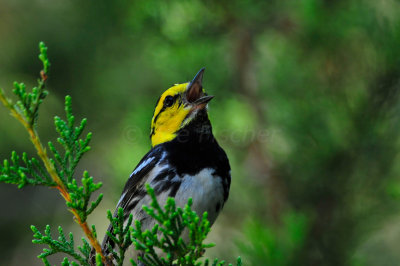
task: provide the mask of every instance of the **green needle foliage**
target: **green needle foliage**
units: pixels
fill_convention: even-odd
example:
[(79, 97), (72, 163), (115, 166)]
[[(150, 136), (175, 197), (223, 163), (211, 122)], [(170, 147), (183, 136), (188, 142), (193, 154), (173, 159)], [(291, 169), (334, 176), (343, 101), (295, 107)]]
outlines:
[(79, 138), (81, 135), (87, 123), (86, 118), (81, 121), (79, 126), (74, 127), (75, 118), (72, 114), (71, 100), (72, 100), (70, 96), (66, 96), (65, 100), (66, 122), (57, 116), (54, 118), (56, 129), (60, 136), (57, 141), (65, 150), (63, 157), (56, 149), (52, 142), (48, 143), (50, 149), (54, 155), (56, 161), (52, 160), (53, 165), (57, 167), (57, 172), (62, 178), (68, 182), (71, 182), (76, 167), (83, 154), (89, 151), (90, 149), (89, 143), (92, 137), (92, 133), (88, 133), (84, 140)]
[[(142, 231), (141, 225), (137, 220), (135, 223), (135, 228), (132, 232), (132, 240), (137, 250), (141, 251), (145, 254), (138, 258), (147, 265), (172, 265), (175, 260), (177, 265), (202, 265), (197, 261), (202, 255), (206, 249), (215, 246), (212, 244), (204, 244), (203, 242), (210, 230), (210, 224), (207, 219), (207, 213), (205, 212), (202, 220), (195, 212), (191, 210), (192, 203), (192, 199), (189, 199), (187, 205), (183, 209), (176, 206), (173, 198), (168, 198), (163, 210), (157, 201), (153, 189), (147, 184), (147, 190), (152, 200), (151, 206), (143, 206), (143, 210), (159, 223), (150, 230)], [(160, 258), (157, 254), (156, 249), (162, 250), (167, 256)], [(184, 242), (183, 237), (187, 238), (190, 240)], [(188, 230), (185, 234), (184, 230)]]
[[(211, 265), (215, 266), (220, 265), (226, 265), (225, 261), (220, 261), (216, 259), (211, 263), (208, 259), (203, 262), (199, 261), (204, 253), (204, 249), (214, 246), (213, 244), (202, 244), (210, 230), (209, 222), (206, 220), (207, 214), (206, 212), (201, 220), (195, 212), (191, 210), (192, 201), (190, 199), (184, 209), (176, 208), (174, 198), (169, 198), (163, 209), (161, 208), (154, 195), (154, 191), (151, 187), (147, 186), (148, 192), (152, 199), (151, 207), (143, 206), (143, 209), (158, 222), (151, 231), (149, 230), (143, 231), (139, 221), (135, 221), (135, 229), (131, 225), (134, 218), (130, 215), (126, 224), (124, 226), (124, 220), (123, 209), (119, 208), (114, 218), (108, 210), (108, 217), (113, 227), (112, 234), (107, 232), (118, 247), (119, 253), (112, 249), (109, 250), (112, 254), (118, 265), (123, 265), (126, 250), (133, 242), (137, 250), (143, 251), (145, 255), (138, 258), (147, 265)], [(48, 245), (50, 249), (45, 249), (38, 257), (42, 259), (45, 265), (50, 265), (47, 259), (48, 256), (60, 252), (67, 254), (75, 259), (82, 265), (89, 265), (89, 260), (91, 247), (86, 240), (82, 237), (83, 247), (78, 246), (79, 254), (74, 248), (74, 241), (72, 233), (69, 233), (69, 242), (66, 238), (61, 227), (58, 228), (59, 236), (57, 240), (52, 239), (49, 225), (47, 225), (43, 235), (35, 226), (31, 226), (34, 236), (33, 243)], [(185, 230), (188, 230), (190, 237), (190, 241), (187, 245), (181, 237)], [(61, 265), (78, 265), (75, 261), (69, 262), (66, 257)], [(166, 255), (162, 257), (156, 253), (155, 249), (161, 249)], [(242, 265), (240, 256), (237, 261), (238, 266)], [(96, 265), (103, 265), (99, 259)], [(137, 263), (131, 260), (132, 265), (137, 265)]]
[[(190, 198), (183, 209), (176, 206), (174, 198), (168, 198), (166, 203), (162, 209), (157, 200), (153, 189), (147, 183), (146, 187), (151, 200), (150, 206), (143, 206), (144, 211), (157, 222), (151, 230), (143, 230), (139, 221), (135, 221), (135, 227), (131, 227), (133, 218), (130, 214), (125, 224), (123, 209), (119, 208), (113, 216), (109, 210), (107, 215), (112, 227), (112, 231), (106, 233), (118, 247), (118, 253), (109, 246), (108, 248), (118, 265), (122, 265), (125, 257), (125, 253), (130, 245), (133, 243), (137, 251), (142, 252), (138, 259), (146, 265), (210, 265), (209, 259), (203, 263), (199, 261), (207, 248), (213, 247), (215, 244), (204, 244), (203, 242), (210, 231), (210, 225), (207, 219), (207, 213), (204, 213), (202, 220), (195, 212), (191, 210), (192, 202)], [(220, 261), (216, 258), (211, 265), (224, 265), (225, 261)], [(182, 240), (185, 234), (189, 237), (189, 242)], [(238, 259), (237, 265), (241, 265), (241, 258)], [(137, 265), (137, 262), (131, 260), (132, 265)], [(157, 250), (162, 252), (163, 256)]]
[(57, 116), (54, 118), (56, 129), (60, 136), (57, 140), (63, 149), (63, 152), (59, 152), (51, 141), (47, 143), (54, 156), (53, 160), (51, 157), (50, 161), (68, 192), (70, 197), (70, 200), (66, 202), (68, 207), (76, 211), (81, 222), (85, 222), (87, 220), (87, 216), (96, 208), (103, 198), (103, 194), (99, 194), (96, 200), (91, 202), (89, 207), (91, 195), (101, 187), (103, 183), (94, 183), (92, 177), (90, 177), (87, 171), (84, 172), (81, 181), (82, 186), (79, 186), (74, 176), (76, 166), (84, 154), (90, 150), (90, 146), (88, 146), (92, 136), (90, 131), (85, 138), (81, 139), (80, 137), (86, 125), (87, 120), (83, 119), (78, 126), (74, 127), (75, 118), (72, 114), (71, 100), (71, 96), (66, 96), (65, 100), (66, 122)]
[(103, 195), (101, 193), (96, 200), (91, 202), (90, 207), (89, 206), (89, 201), (92, 193), (99, 189), (101, 187), (101, 183), (97, 183), (97, 184), (93, 182), (93, 177), (89, 177), (88, 173), (85, 171), (81, 180), (83, 186), (78, 186), (75, 179), (70, 183), (68, 183), (68, 190), (72, 192), (70, 194), (71, 198), (71, 202), (67, 202), (67, 206), (77, 211), (82, 222), (86, 221), (88, 215), (93, 212), (93, 211), (99, 204), (102, 199)]
[[(20, 188), (26, 185), (43, 185), (57, 188), (65, 199), (67, 205), (74, 214), (77, 221), (82, 227), (88, 228), (87, 224), (85, 224), (87, 217), (100, 202), (102, 198), (102, 194), (99, 195), (96, 200), (89, 204), (92, 193), (96, 191), (101, 187), (101, 183), (95, 184), (86, 171), (81, 180), (82, 185), (78, 185), (76, 180), (73, 178), (75, 169), (83, 154), (90, 150), (89, 144), (92, 135), (89, 132), (83, 140), (80, 137), (86, 125), (86, 119), (83, 119), (78, 126), (74, 126), (75, 119), (72, 114), (71, 101), (71, 97), (67, 96), (65, 100), (66, 122), (59, 117), (55, 117), (55, 127), (60, 136), (57, 140), (64, 151), (59, 152), (55, 147), (51, 141), (48, 144), (54, 158), (50, 158), (42, 144), (36, 130), (36, 125), (39, 107), (43, 100), (49, 94), (45, 89), (45, 83), (50, 64), (47, 55), (47, 49), (43, 43), (39, 43), (40, 52), (39, 57), (43, 64), (43, 69), (41, 72), (41, 77), (38, 81), (38, 86), (33, 88), (31, 92), (27, 92), (26, 87), (23, 83), (14, 83), (14, 93), (19, 100), (15, 103), (5, 97), (3, 90), (0, 90), (0, 99), (10, 110), (13, 116), (17, 118), (26, 128), (42, 162), (42, 164), (35, 158), (29, 160), (24, 152), (22, 156), (23, 166), (19, 165), (19, 156), (13, 151), (11, 158), (11, 165), (6, 159), (0, 169), (0, 181), (15, 184)], [(93, 244), (96, 242), (92, 232), (86, 230), (87, 235)]]
[[(28, 92), (24, 84), (15, 82), (13, 92), (18, 98), (16, 103), (5, 97), (4, 91), (0, 88), (0, 100), (22, 124), (28, 132), (31, 140), (37, 151), (40, 160), (35, 158), (28, 159), (26, 152), (20, 156), (13, 152), (10, 160), (5, 160), (0, 168), (0, 182), (14, 184), (21, 188), (27, 185), (36, 186), (40, 185), (58, 189), (65, 200), (67, 206), (74, 216), (75, 220), (81, 227), (87, 238), (82, 238), (82, 246), (74, 247), (74, 236), (70, 232), (67, 239), (62, 228), (58, 227), (58, 239), (52, 239), (51, 228), (48, 224), (42, 234), (34, 225), (30, 226), (34, 234), (33, 243), (48, 245), (39, 256), (45, 265), (50, 265), (48, 257), (56, 253), (63, 253), (75, 260), (70, 261), (66, 256), (62, 262), (62, 266), (73, 265), (91, 265), (92, 250), (96, 250), (95, 265), (111, 265), (115, 262), (119, 265), (123, 264), (126, 252), (131, 244), (142, 254), (138, 259), (148, 265), (203, 265), (199, 259), (203, 256), (205, 249), (215, 245), (202, 243), (210, 231), (210, 224), (207, 219), (207, 212), (201, 218), (191, 209), (192, 203), (191, 198), (184, 208), (177, 208), (173, 198), (169, 198), (163, 209), (157, 201), (153, 189), (147, 184), (147, 189), (152, 201), (150, 206), (143, 206), (144, 210), (156, 221), (156, 225), (150, 230), (143, 231), (139, 221), (135, 221), (135, 227), (132, 227), (133, 218), (131, 214), (125, 224), (123, 209), (119, 208), (113, 216), (109, 210), (107, 216), (113, 228), (112, 233), (107, 232), (108, 236), (116, 243), (118, 250), (109, 249), (114, 261), (105, 257), (97, 239), (97, 234), (94, 224), (90, 229), (87, 223), (87, 218), (100, 203), (104, 195), (100, 194), (94, 201), (90, 201), (93, 194), (103, 185), (94, 181), (85, 170), (79, 184), (75, 176), (75, 169), (84, 154), (90, 150), (89, 143), (93, 134), (88, 133), (85, 137), (81, 137), (87, 123), (85, 118), (75, 127), (75, 118), (72, 112), (72, 98), (66, 95), (65, 102), (66, 121), (57, 116), (54, 118), (56, 131), (59, 135), (57, 142), (58, 150), (52, 141), (47, 143), (52, 156), (49, 156), (36, 131), (39, 106), (48, 94), (45, 88), (45, 84), (50, 65), (47, 55), (47, 48), (42, 41), (39, 45), (40, 52), (39, 57), (43, 64), (43, 69), (37, 86)], [(225, 265), (224, 261), (216, 259), (211, 263), (205, 259), (204, 265)], [(162, 250), (165, 256), (158, 255), (155, 250)], [(241, 265), (240, 256), (236, 265)], [(132, 265), (138, 265), (133, 260)], [(184, 241), (183, 236), (188, 239)]]
[[(21, 188), (27, 185), (41, 185), (58, 189), (65, 200), (67, 206), (73, 214), (76, 221), (82, 228), (91, 245), (101, 254), (101, 249), (96, 237), (95, 227), (90, 229), (86, 222), (88, 216), (98, 205), (103, 197), (101, 193), (94, 201), (90, 202), (92, 194), (98, 190), (102, 184), (93, 182), (93, 178), (85, 171), (79, 185), (74, 176), (76, 167), (85, 152), (90, 150), (89, 144), (92, 134), (88, 133), (85, 138), (80, 138), (87, 122), (85, 118), (76, 127), (71, 105), (71, 96), (66, 96), (65, 101), (66, 121), (55, 116), (55, 126), (59, 136), (57, 140), (62, 149), (57, 149), (52, 142), (47, 143), (53, 156), (51, 157), (42, 143), (36, 130), (38, 113), (40, 105), (48, 94), (44, 87), (47, 79), (50, 65), (47, 55), (47, 48), (42, 41), (39, 45), (40, 52), (39, 57), (43, 64), (43, 69), (40, 73), (37, 86), (28, 92), (24, 83), (15, 82), (13, 92), (18, 99), (15, 103), (4, 95), (4, 91), (0, 88), (0, 100), (10, 111), (13, 116), (25, 127), (40, 159), (33, 158), (29, 160), (26, 152), (19, 156), (13, 151), (10, 161), (4, 160), (3, 166), (0, 166), (0, 182), (14, 184)], [(73, 240), (70, 236), (70, 242), (66, 241), (61, 228), (59, 228), (60, 240), (51, 240), (50, 227), (46, 228), (44, 236), (40, 234), (36, 227), (32, 227), (35, 239), (34, 243), (46, 244), (51, 248), (38, 256), (47, 263), (46, 257), (59, 251), (70, 255), (81, 263), (87, 260), (90, 245), (84, 238), (83, 247), (79, 249), (84, 256), (79, 258), (73, 250)], [(64, 260), (63, 265), (68, 261)]]
[(52, 187), (58, 185), (51, 178), (46, 171), (43, 166), (36, 158), (28, 159), (27, 154), (24, 152), (22, 155), (22, 163), (19, 155), (13, 150), (10, 161), (4, 159), (3, 166), (0, 165), (0, 181), (3, 182), (17, 185), (19, 189), (27, 185), (39, 185), (48, 186)]
[(117, 265), (122, 265), (125, 257), (125, 253), (129, 247), (132, 243), (131, 234), (131, 227), (133, 219), (132, 213), (130, 214), (127, 221), (124, 226), (124, 214), (122, 208), (118, 208), (113, 218), (111, 211), (108, 210), (107, 214), (107, 218), (109, 219), (113, 229), (112, 233), (107, 231), (107, 234), (113, 241), (118, 247), (119, 252), (118, 253), (109, 246), (108, 245), (108, 249), (113, 256), (117, 263)]
[[(207, 212), (204, 213), (202, 219), (195, 212), (191, 210), (192, 202), (190, 198), (184, 208), (177, 207), (173, 198), (168, 198), (164, 207), (161, 207), (156, 198), (153, 188), (146, 184), (147, 191), (151, 199), (150, 206), (143, 206), (143, 210), (157, 222), (151, 230), (143, 230), (139, 221), (135, 221), (135, 226), (131, 227), (133, 218), (131, 214), (124, 225), (124, 216), (123, 209), (119, 208), (113, 217), (109, 211), (108, 216), (112, 226), (112, 233), (107, 232), (108, 235), (119, 248), (119, 254), (109, 247), (118, 265), (122, 265), (127, 249), (132, 242), (137, 251), (142, 252), (137, 259), (147, 265), (225, 265), (225, 261), (214, 260), (212, 264), (208, 260), (200, 261), (206, 249), (214, 246), (214, 244), (203, 244), (210, 230), (210, 224), (207, 218)], [(241, 265), (241, 260), (239, 256), (237, 265)], [(135, 261), (131, 260), (132, 265), (138, 265)]]
[[(36, 227), (32, 225), (31, 228), (34, 233), (34, 239), (32, 242), (36, 244), (44, 244), (48, 245), (50, 249), (43, 249), (43, 252), (37, 257), (42, 259), (45, 265), (50, 265), (47, 259), (47, 257), (56, 253), (61, 252), (69, 255), (78, 261), (82, 265), (89, 265), (88, 261), (91, 249), (89, 243), (82, 237), (83, 247), (78, 247), (80, 254), (75, 251), (74, 246), (74, 241), (73, 234), (69, 232), (69, 242), (66, 238), (62, 228), (58, 227), (59, 236), (57, 240), (52, 239), (50, 226), (48, 224), (43, 235)], [(63, 265), (78, 265), (77, 263), (73, 262), (70, 263), (66, 257), (63, 262)], [(69, 264), (65, 264), (68, 262)]]
[[(14, 86), (13, 93), (18, 96), (19, 99), (14, 106), (18, 113), (23, 114), (24, 118), (25, 118), (27, 123), (32, 126), (35, 124), (38, 114), (39, 107), (43, 100), (48, 94), (48, 91), (45, 90), (45, 83), (49, 69), (50, 65), (47, 55), (47, 48), (42, 41), (39, 45), (40, 52), (39, 57), (43, 64), (43, 69), (41, 72), (41, 79), (38, 79), (38, 86), (33, 88), (31, 92), (26, 92), (26, 85), (23, 83), (14, 82)], [(0, 94), (4, 95), (3, 91), (0, 89)], [(9, 108), (12, 104), (9, 100)]]

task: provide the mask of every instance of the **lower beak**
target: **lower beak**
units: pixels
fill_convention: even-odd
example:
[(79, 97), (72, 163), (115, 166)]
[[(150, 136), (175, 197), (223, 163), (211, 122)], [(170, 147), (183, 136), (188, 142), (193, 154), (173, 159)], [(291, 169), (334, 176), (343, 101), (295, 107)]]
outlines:
[(206, 96), (200, 97), (200, 98), (196, 100), (192, 103), (193, 107), (193, 109), (201, 109), (205, 108), (206, 104), (207, 105), (210, 100), (214, 98), (214, 96), (208, 95)]

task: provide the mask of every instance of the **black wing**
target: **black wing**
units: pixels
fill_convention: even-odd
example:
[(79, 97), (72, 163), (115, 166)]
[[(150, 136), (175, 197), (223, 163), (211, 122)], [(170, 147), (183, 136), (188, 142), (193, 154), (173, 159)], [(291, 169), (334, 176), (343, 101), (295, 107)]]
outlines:
[[(132, 210), (131, 206), (136, 203), (131, 201), (136, 198), (146, 194), (146, 192), (143, 186), (146, 182), (148, 174), (160, 161), (163, 153), (162, 145), (159, 145), (149, 151), (142, 159), (136, 167), (132, 173), (130, 177), (126, 183), (114, 213), (114, 218), (117, 214), (118, 210), (120, 207), (124, 209), (124, 221), (128, 218), (131, 210)], [(108, 244), (113, 248), (115, 247), (115, 243), (111, 239), (106, 232), (102, 245), (102, 249), (107, 252)], [(111, 233), (113, 232), (113, 228), (111, 224), (110, 224), (107, 231)]]

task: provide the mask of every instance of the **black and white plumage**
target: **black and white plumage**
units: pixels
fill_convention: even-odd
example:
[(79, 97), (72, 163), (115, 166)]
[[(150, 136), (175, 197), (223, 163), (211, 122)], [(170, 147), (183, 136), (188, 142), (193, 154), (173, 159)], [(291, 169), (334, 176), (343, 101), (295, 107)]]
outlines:
[[(163, 205), (168, 197), (174, 197), (177, 206), (182, 207), (186, 204), (189, 198), (193, 199), (192, 209), (201, 216), (204, 212), (208, 212), (208, 221), (213, 224), (226, 201), (228, 197), (231, 180), (229, 162), (225, 152), (218, 144), (212, 133), (212, 128), (208, 117), (206, 104), (212, 97), (206, 96), (201, 85), (202, 69), (192, 82), (184, 86), (184, 91), (178, 92), (182, 95), (174, 95), (177, 106), (194, 105), (182, 122), (183, 126), (177, 129), (172, 139), (156, 145), (144, 156), (132, 173), (124, 188), (116, 209), (123, 208), (125, 221), (132, 213), (134, 219), (140, 221), (144, 230), (153, 228), (155, 221), (142, 210), (142, 205), (149, 205), (151, 200), (146, 191), (145, 184), (148, 183), (153, 188), (159, 203)], [(107, 250), (109, 245), (113, 249), (115, 245), (107, 234), (102, 243), (103, 252)], [(166, 109), (164, 103), (157, 116)], [(152, 129), (152, 134), (157, 134), (157, 126)], [(127, 256), (136, 258), (137, 254), (127, 254)], [(168, 95), (164, 95), (161, 100), (165, 102)], [(112, 232), (113, 228), (110, 224), (108, 231)], [(202, 98), (208, 98), (202, 102)], [(188, 100), (190, 93), (191, 101)]]

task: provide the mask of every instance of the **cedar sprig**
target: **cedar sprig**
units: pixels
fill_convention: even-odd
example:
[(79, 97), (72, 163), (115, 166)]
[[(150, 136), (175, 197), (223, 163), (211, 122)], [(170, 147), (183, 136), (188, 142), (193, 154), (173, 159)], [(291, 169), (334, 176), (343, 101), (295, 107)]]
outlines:
[[(75, 127), (75, 118), (72, 113), (72, 103), (70, 95), (65, 98), (66, 121), (55, 116), (55, 126), (59, 136), (57, 140), (59, 149), (52, 142), (48, 142), (48, 146), (53, 156), (49, 156), (46, 149), (43, 145), (36, 130), (39, 107), (48, 94), (45, 88), (50, 65), (47, 55), (47, 48), (42, 41), (39, 45), (40, 52), (39, 57), (43, 64), (43, 69), (38, 80), (38, 85), (29, 92), (24, 84), (15, 82), (13, 92), (19, 98), (15, 103), (4, 95), (4, 91), (0, 88), (0, 101), (9, 109), (11, 113), (26, 129), (40, 159), (33, 158), (29, 159), (25, 152), (20, 157), (16, 152), (12, 152), (11, 160), (5, 160), (0, 167), (0, 182), (15, 184), (20, 188), (29, 185), (42, 185), (58, 189), (65, 200), (69, 210), (73, 213), (75, 221), (80, 225), (88, 240), (82, 238), (83, 245), (75, 249), (73, 236), (70, 232), (67, 239), (61, 227), (58, 228), (59, 239), (52, 239), (50, 225), (46, 226), (43, 234), (35, 226), (31, 226), (34, 236), (33, 243), (48, 245), (38, 257), (42, 259), (44, 264), (50, 266), (47, 258), (55, 253), (62, 252), (73, 258), (72, 262), (66, 257), (62, 262), (63, 266), (89, 265), (92, 261), (92, 246), (96, 252), (95, 259), (96, 265), (112, 265), (111, 259), (105, 257), (104, 253), (99, 244), (95, 227), (88, 228), (87, 217), (99, 204), (102, 199), (103, 195), (99, 195), (96, 200), (90, 202), (91, 195), (101, 187), (102, 183), (95, 183), (86, 170), (79, 185), (75, 176), (75, 169), (84, 154), (90, 150), (89, 143), (93, 134), (88, 133), (85, 137), (81, 137), (87, 122), (85, 118)], [(125, 257), (125, 252), (132, 243), (138, 251), (143, 253), (138, 260), (148, 265), (202, 265), (201, 259), (205, 249), (214, 246), (214, 244), (205, 244), (204, 240), (210, 231), (210, 224), (207, 219), (207, 212), (200, 218), (191, 208), (193, 202), (190, 198), (184, 208), (177, 207), (174, 198), (168, 198), (163, 208), (158, 204), (154, 191), (150, 186), (146, 185), (147, 191), (151, 199), (150, 206), (143, 206), (144, 211), (157, 222), (152, 229), (143, 231), (139, 221), (132, 227), (133, 218), (132, 214), (125, 220), (123, 209), (119, 208), (113, 216), (108, 211), (108, 217), (113, 229), (106, 234), (117, 244), (118, 252), (109, 246), (109, 251), (118, 265), (122, 265)], [(225, 265), (225, 261), (214, 260), (211, 264), (207, 258), (203, 265)], [(162, 250), (165, 255), (161, 256), (155, 250)], [(241, 265), (240, 256), (237, 261), (237, 265)], [(137, 265), (135, 261), (131, 261), (133, 265)]]
[[(88, 133), (85, 138), (80, 138), (86, 124), (86, 119), (82, 120), (78, 126), (74, 126), (75, 118), (72, 114), (71, 96), (67, 96), (65, 102), (66, 120), (55, 117), (56, 130), (59, 134), (58, 142), (64, 151), (58, 151), (52, 142), (47, 143), (54, 158), (49, 155), (36, 130), (39, 108), (48, 93), (45, 89), (49, 71), (50, 63), (47, 56), (47, 48), (42, 41), (39, 45), (40, 52), (39, 57), (43, 65), (37, 86), (28, 91), (25, 84), (14, 82), (13, 92), (17, 98), (16, 103), (6, 97), (4, 91), (0, 88), (0, 100), (11, 113), (26, 129), (40, 159), (28, 159), (27, 154), (23, 153), (21, 162), (20, 157), (14, 151), (11, 156), (11, 161), (5, 160), (0, 169), (0, 182), (15, 184), (20, 188), (29, 185), (42, 185), (56, 188), (64, 198), (69, 209), (74, 214), (74, 219), (81, 227), (90, 243), (101, 257), (104, 264), (106, 261), (93, 228), (90, 228), (86, 221), (88, 216), (98, 205), (102, 198), (102, 194), (90, 203), (91, 195), (101, 187), (101, 183), (95, 183), (88, 173), (84, 172), (80, 186), (75, 178), (75, 169), (83, 154), (90, 150), (89, 144), (92, 134)], [(51, 244), (56, 242), (47, 242)]]
[(66, 121), (55, 115), (54, 121), (56, 129), (59, 135), (57, 142), (61, 145), (64, 150), (63, 154), (56, 149), (54, 144), (50, 141), (48, 145), (54, 156), (55, 160), (51, 159), (52, 164), (53, 164), (58, 174), (64, 182), (72, 182), (76, 166), (84, 154), (90, 150), (89, 143), (92, 137), (92, 133), (90, 131), (83, 140), (80, 137), (87, 123), (87, 119), (82, 119), (78, 126), (74, 127), (75, 118), (72, 112), (72, 98), (69, 96), (65, 96), (65, 103)]
[(39, 185), (53, 187), (57, 185), (51, 178), (46, 171), (41, 163), (35, 158), (29, 159), (25, 151), (22, 155), (22, 162), (20, 156), (13, 150), (10, 160), (5, 159), (0, 167), (0, 181), (5, 183), (14, 184), (18, 186), (18, 188), (22, 188), (27, 185)]
[[(80, 263), (80, 265), (89, 266), (88, 262), (91, 249), (89, 244), (86, 239), (82, 238), (83, 245), (78, 247), (79, 252), (75, 250), (74, 243), (74, 238), (72, 233), (68, 234), (69, 241), (66, 237), (61, 226), (58, 227), (59, 236), (57, 240), (52, 239), (51, 230), (50, 226), (48, 224), (45, 229), (44, 234), (39, 231), (36, 227), (32, 225), (31, 228), (34, 234), (34, 239), (31, 241), (36, 244), (45, 244), (50, 248), (44, 248), (42, 253), (37, 257), (42, 259), (45, 265), (50, 265), (47, 259), (49, 256), (59, 252), (64, 253), (70, 256)], [(70, 262), (67, 257), (62, 261), (62, 265), (79, 265), (74, 261)]]
[[(168, 198), (163, 208), (161, 207), (156, 198), (153, 188), (146, 184), (146, 188), (151, 200), (150, 206), (143, 206), (143, 210), (157, 222), (151, 230), (143, 230), (139, 221), (135, 221), (135, 227), (132, 228), (132, 241), (138, 251), (143, 253), (137, 258), (146, 265), (202, 265), (201, 259), (206, 249), (214, 246), (214, 244), (205, 244), (204, 242), (210, 230), (210, 224), (207, 218), (207, 212), (205, 212), (201, 218), (191, 209), (193, 202), (190, 197), (184, 208), (177, 207), (174, 198)], [(224, 265), (224, 261), (220, 262), (216, 259), (212, 265)], [(156, 250), (162, 250), (165, 255), (161, 256)], [(137, 262), (131, 260), (132, 265), (137, 265)], [(205, 260), (204, 265), (209, 265), (209, 261)]]
[(108, 250), (113, 256), (118, 266), (122, 266), (125, 258), (125, 254), (127, 250), (132, 243), (131, 234), (131, 227), (133, 219), (132, 213), (129, 215), (127, 220), (124, 224), (124, 212), (123, 208), (118, 208), (114, 214), (114, 216), (108, 209), (107, 216), (110, 222), (112, 228), (111, 232), (107, 230), (107, 234), (110, 238), (118, 247), (118, 254), (115, 248), (114, 249), (108, 244)]

